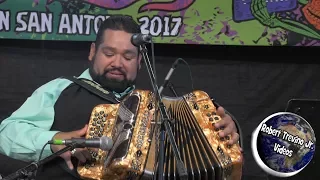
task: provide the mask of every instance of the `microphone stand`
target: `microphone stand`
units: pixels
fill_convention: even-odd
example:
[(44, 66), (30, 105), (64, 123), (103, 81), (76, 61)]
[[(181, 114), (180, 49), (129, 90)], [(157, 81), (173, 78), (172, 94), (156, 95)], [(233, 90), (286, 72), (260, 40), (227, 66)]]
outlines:
[(76, 144), (71, 144), (69, 145), (68, 145), (64, 148), (43, 159), (36, 162), (33, 162), (25, 167), (21, 169), (20, 169), (13, 173), (3, 178), (2, 180), (17, 180), (15, 179), (21, 180), (34, 179), (36, 178), (31, 178), (32, 175), (35, 175), (36, 170), (41, 166), (46, 163), (50, 161), (67, 151), (74, 149)]
[(169, 118), (168, 113), (160, 95), (158, 86), (155, 82), (155, 78), (154, 73), (152, 70), (152, 66), (151, 66), (147, 51), (147, 49), (145, 45), (141, 45), (140, 47), (141, 51), (151, 82), (156, 97), (156, 103), (155, 104), (159, 106), (161, 126), (160, 129), (160, 137), (159, 154), (157, 174), (158, 176), (157, 180), (162, 180), (164, 175), (164, 167), (165, 157), (164, 159), (165, 151), (165, 144), (164, 144), (166, 133), (169, 137), (169, 141), (173, 151), (177, 164), (177, 168), (180, 179), (187, 179), (188, 176), (187, 171), (182, 160), (175, 141), (169, 122)]

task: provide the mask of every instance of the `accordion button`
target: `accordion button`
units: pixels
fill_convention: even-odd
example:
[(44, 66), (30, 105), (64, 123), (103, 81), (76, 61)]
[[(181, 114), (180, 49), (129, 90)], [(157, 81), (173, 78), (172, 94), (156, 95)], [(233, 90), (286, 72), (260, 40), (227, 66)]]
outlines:
[(210, 117), (211, 115), (211, 113), (207, 113), (207, 116)]
[(138, 158), (139, 157), (142, 155), (142, 151), (140, 150), (139, 149), (136, 153)]
[(213, 117), (212, 119), (210, 116), (209, 121), (213, 121)]
[(218, 146), (217, 149), (220, 153), (222, 150), (220, 146)]
[(92, 157), (96, 158), (98, 154), (96, 152), (92, 152)]
[(198, 110), (199, 108), (197, 104), (195, 102), (193, 106), (194, 106), (194, 109)]

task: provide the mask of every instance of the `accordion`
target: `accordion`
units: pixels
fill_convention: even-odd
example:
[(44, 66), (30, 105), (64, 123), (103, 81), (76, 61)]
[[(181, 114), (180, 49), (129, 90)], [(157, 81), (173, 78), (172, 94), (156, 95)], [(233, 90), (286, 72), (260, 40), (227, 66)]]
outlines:
[[(157, 176), (157, 168), (158, 160), (160, 123), (158, 122), (159, 116), (155, 102), (154, 94), (150, 91), (146, 90), (134, 90), (131, 94), (126, 97), (118, 104), (102, 104), (94, 107), (90, 119), (86, 138), (94, 138), (104, 136), (112, 138), (113, 142), (113, 147), (107, 151), (87, 148), (92, 156), (93, 160), (84, 164), (79, 164), (77, 168), (78, 173), (82, 179), (106, 180), (107, 179), (117, 180), (124, 179), (154, 179), (153, 177)], [(219, 129), (215, 129), (214, 124), (222, 119), (216, 113), (216, 109), (210, 97), (205, 92), (197, 90), (180, 97), (162, 97), (163, 102), (167, 110), (170, 120), (170, 124), (179, 153), (188, 174), (188, 179), (230, 179), (234, 180), (241, 179), (242, 173), (242, 166), (243, 160), (239, 145), (235, 144), (231, 146), (227, 144), (228, 137), (223, 139), (218, 136)], [(163, 179), (179, 179), (179, 175), (177, 169), (177, 164), (168, 137), (165, 141), (163, 175)]]

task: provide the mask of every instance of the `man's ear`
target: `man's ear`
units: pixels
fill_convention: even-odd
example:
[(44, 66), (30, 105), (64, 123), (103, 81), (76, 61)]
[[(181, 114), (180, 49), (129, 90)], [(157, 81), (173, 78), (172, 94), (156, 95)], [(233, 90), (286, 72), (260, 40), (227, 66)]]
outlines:
[(95, 43), (92, 43), (90, 49), (89, 58), (88, 56), (89, 61), (92, 61), (94, 56), (96, 52), (96, 48)]

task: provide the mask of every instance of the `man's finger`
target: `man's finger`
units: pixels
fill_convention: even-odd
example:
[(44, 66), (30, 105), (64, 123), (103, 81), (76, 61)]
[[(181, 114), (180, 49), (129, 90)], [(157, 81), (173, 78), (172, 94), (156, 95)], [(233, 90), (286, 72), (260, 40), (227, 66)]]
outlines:
[(243, 150), (240, 146), (240, 152), (243, 153)]
[(220, 106), (221, 107), (218, 107), (217, 111), (217, 115), (219, 115), (222, 119), (225, 115), (225, 111), (224, 108)]
[(100, 148), (90, 148), (90, 152), (91, 151), (98, 153), (99, 149)]
[(79, 150), (75, 152), (74, 155), (80, 162), (85, 163), (87, 159), (86, 158), (83, 153)]
[(87, 124), (82, 128), (71, 132), (69, 133), (73, 134), (73, 136), (81, 137), (81, 136), (85, 135), (87, 131), (88, 125)]
[(224, 127), (227, 126), (230, 121), (228, 121), (227, 117), (224, 118), (219, 121), (220, 122), (215, 123), (215, 127), (218, 128)]
[(80, 137), (85, 135), (86, 134), (88, 125), (87, 124), (81, 129), (74, 132), (78, 135), (76, 136), (79, 136)]
[(233, 132), (234, 126), (231, 122), (230, 124), (229, 124), (226, 126), (225, 127), (220, 133), (219, 131), (219, 136), (222, 137), (228, 136), (229, 135)]
[(74, 167), (72, 163), (71, 158), (70, 156), (65, 156), (64, 159), (69, 169), (72, 170), (74, 169)]
[(83, 156), (88, 160), (91, 160), (92, 158), (92, 157), (88, 150), (84, 149), (80, 152), (84, 155)]
[(231, 138), (228, 142), (228, 144), (232, 145), (236, 143), (239, 139), (239, 134), (237, 133), (233, 133), (231, 136)]

